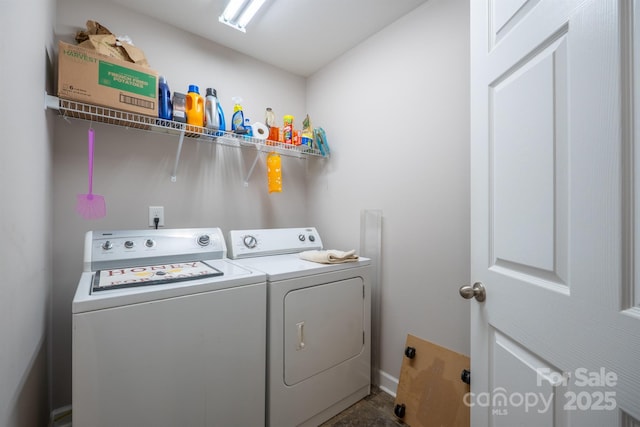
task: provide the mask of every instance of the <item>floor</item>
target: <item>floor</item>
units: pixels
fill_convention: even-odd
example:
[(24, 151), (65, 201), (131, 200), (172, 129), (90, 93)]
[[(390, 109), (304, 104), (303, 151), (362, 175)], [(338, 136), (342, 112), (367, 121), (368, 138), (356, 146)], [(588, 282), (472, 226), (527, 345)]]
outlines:
[[(400, 421), (393, 413), (394, 403), (395, 398), (376, 387), (372, 385), (371, 394), (319, 426), (322, 427), (409, 427)], [(71, 427), (71, 411), (67, 411), (54, 421), (53, 427)]]
[(321, 425), (320, 427), (408, 427), (393, 414), (394, 402), (395, 398), (376, 387), (372, 386), (371, 394)]

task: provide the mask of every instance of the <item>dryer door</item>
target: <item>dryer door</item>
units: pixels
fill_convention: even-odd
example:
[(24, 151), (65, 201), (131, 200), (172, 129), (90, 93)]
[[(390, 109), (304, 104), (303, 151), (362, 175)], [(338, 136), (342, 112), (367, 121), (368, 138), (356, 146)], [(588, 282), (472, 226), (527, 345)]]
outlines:
[(284, 299), (284, 383), (290, 386), (294, 385), (323, 371), (335, 366), (360, 354), (364, 347), (364, 322), (365, 318), (364, 299), (364, 284), (361, 277), (356, 277), (296, 290), (287, 293)]

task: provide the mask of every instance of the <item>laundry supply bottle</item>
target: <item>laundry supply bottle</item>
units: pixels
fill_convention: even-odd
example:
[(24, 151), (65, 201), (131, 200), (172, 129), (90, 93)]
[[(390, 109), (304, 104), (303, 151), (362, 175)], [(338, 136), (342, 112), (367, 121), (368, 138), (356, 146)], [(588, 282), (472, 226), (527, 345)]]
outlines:
[(244, 133), (244, 115), (242, 106), (239, 104), (242, 102), (242, 98), (238, 97), (233, 97), (232, 99), (234, 103), (233, 113), (232, 117), (231, 130), (237, 133)]
[(268, 128), (275, 126), (275, 114), (272, 109), (271, 107), (267, 107), (265, 113), (265, 123)]
[(265, 113), (265, 123), (268, 129), (269, 129), (269, 133), (266, 144), (269, 145), (276, 145), (274, 143), (279, 141), (280, 128), (275, 126), (275, 114), (271, 107), (267, 107)]
[(215, 133), (218, 136), (222, 136), (226, 130), (226, 126), (224, 113), (222, 108), (219, 102), (217, 104), (217, 108), (219, 124), (219, 131)]
[(218, 130), (220, 126), (220, 120), (218, 110), (218, 106), (217, 93), (215, 89), (211, 88), (206, 88), (205, 107), (205, 126), (209, 129)]
[(177, 122), (186, 123), (186, 94), (177, 92), (174, 92), (172, 99), (172, 114), (173, 118), (172, 120)]
[(314, 138), (313, 127), (310, 119), (308, 113), (303, 121), (303, 127), (301, 137), (301, 144), (306, 146), (311, 147)]
[[(186, 99), (186, 107), (187, 123), (195, 126), (204, 127), (204, 99), (199, 93), (199, 88), (195, 85), (190, 85), (189, 88)], [(191, 132), (198, 132), (198, 129), (192, 128)]]
[(269, 193), (276, 192), (282, 192), (282, 188), (281, 159), (279, 154), (275, 152), (270, 152), (267, 156), (267, 167), (268, 189)]
[(244, 124), (244, 128), (246, 131), (246, 136), (251, 137), (253, 136), (253, 129), (249, 118), (245, 118)]
[(158, 93), (158, 115), (160, 119), (167, 120), (172, 120), (172, 111), (171, 94), (168, 85), (164, 76), (159, 76)]

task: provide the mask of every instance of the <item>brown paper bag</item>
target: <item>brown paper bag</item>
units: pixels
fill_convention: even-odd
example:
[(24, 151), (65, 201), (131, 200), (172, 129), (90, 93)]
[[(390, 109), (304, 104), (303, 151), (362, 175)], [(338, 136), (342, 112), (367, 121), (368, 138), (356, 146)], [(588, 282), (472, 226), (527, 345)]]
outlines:
[(105, 27), (96, 21), (88, 20), (86, 24), (87, 30), (78, 32), (75, 38), (81, 47), (92, 50), (104, 55), (143, 66), (148, 67), (149, 65), (145, 56), (142, 50), (124, 41), (121, 41)]

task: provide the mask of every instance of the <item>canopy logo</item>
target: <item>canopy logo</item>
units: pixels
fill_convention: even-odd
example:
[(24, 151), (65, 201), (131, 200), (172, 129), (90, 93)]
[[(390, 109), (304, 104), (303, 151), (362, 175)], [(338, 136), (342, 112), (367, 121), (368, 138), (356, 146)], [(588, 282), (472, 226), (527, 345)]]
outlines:
[(617, 406), (616, 393), (613, 389), (617, 384), (618, 378), (617, 374), (602, 367), (596, 371), (590, 371), (586, 368), (578, 368), (571, 372), (559, 373), (547, 368), (536, 369), (536, 387), (547, 389), (542, 391), (510, 392), (505, 387), (496, 387), (491, 391), (476, 393), (471, 392), (464, 395), (463, 401), (466, 406), (491, 408), (491, 414), (495, 416), (507, 415), (514, 412), (521, 413), (535, 412), (542, 414), (559, 407), (566, 411), (608, 411), (615, 410)]

